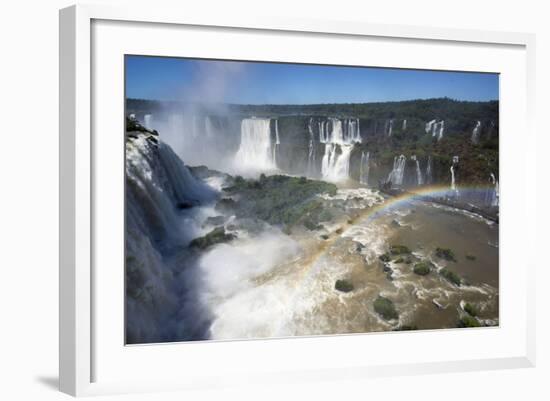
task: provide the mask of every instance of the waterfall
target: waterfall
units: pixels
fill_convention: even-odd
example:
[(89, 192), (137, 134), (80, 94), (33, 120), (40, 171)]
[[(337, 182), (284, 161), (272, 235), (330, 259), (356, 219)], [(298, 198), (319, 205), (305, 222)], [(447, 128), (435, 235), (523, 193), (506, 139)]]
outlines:
[(416, 156), (417, 155), (413, 155), (412, 157), (411, 155), (411, 160), (415, 161), (416, 165), (417, 184), (419, 186), (423, 185), (423, 179), (420, 167), (419, 161)]
[(428, 159), (426, 169), (426, 175), (425, 173), (426, 180), (426, 184), (430, 185), (433, 181), (432, 170), (432, 159), (430, 154), (428, 157)]
[(402, 130), (405, 131), (407, 127), (407, 121), (408, 120), (404, 119), (402, 125)]
[(145, 128), (149, 129), (150, 130), (152, 129), (152, 125), (151, 124), (152, 120), (152, 116), (151, 114), (148, 114), (144, 115), (144, 124)]
[(500, 194), (499, 193), (499, 184), (498, 179), (495, 184), (494, 194), (493, 201), (491, 205), (491, 206), (498, 207), (499, 205)]
[(273, 147), (272, 162), (274, 166), (277, 166), (277, 161), (278, 153), (280, 142), (278, 126), (278, 120), (276, 119), (274, 120), (275, 130), (275, 143)]
[(360, 183), (364, 185), (368, 185), (368, 180), (370, 167), (369, 162), (370, 153), (368, 152), (362, 152), (361, 156), (360, 171)]
[(398, 156), (400, 157), (395, 156), (394, 159), (393, 168), (388, 177), (387, 181), (392, 183), (393, 185), (400, 186), (402, 185), (406, 161), (406, 157), (403, 155)]
[(426, 133), (430, 133), (431, 131), (432, 137), (433, 137), (437, 138), (438, 142), (443, 137), (444, 131), (444, 127), (445, 125), (444, 120), (442, 120), (438, 122), (434, 119), (426, 123), (425, 129)]
[(478, 144), (481, 125), (481, 121), (477, 121), (475, 126), (472, 132), (471, 140), (473, 144)]
[(308, 129), (310, 137), (309, 142), (308, 153), (307, 176), (316, 176), (316, 151), (315, 136), (313, 130), (313, 118), (310, 118), (308, 125)]
[(348, 119), (342, 120), (334, 118), (330, 118), (329, 120), (320, 122), (320, 142), (325, 144), (324, 154), (322, 160), (322, 178), (329, 181), (341, 181), (349, 178), (349, 169), (351, 152), (355, 143), (361, 143), (359, 127), (359, 120), (355, 119)]
[(457, 196), (459, 195), (458, 190), (456, 186), (455, 175), (455, 166), (458, 164), (459, 158), (458, 156), (453, 156), (452, 163), (451, 168), (450, 166), (451, 178), (451, 190), (454, 191)]
[(391, 119), (387, 121), (387, 127), (386, 132), (387, 130), (387, 136), (392, 136), (393, 126), (393, 119)]
[(442, 139), (444, 131), (444, 121), (442, 120), (434, 125), (433, 131), (433, 135), (432, 136), (437, 138), (438, 141)]
[[(188, 242), (200, 232), (200, 223), (196, 222), (192, 216), (201, 204), (207, 204), (215, 199), (216, 194), (211, 188), (195, 178), (184, 164), (168, 145), (161, 141), (157, 145), (147, 139), (145, 135), (139, 135), (136, 139), (126, 142), (126, 157), (125, 161), (126, 179), (126, 222), (125, 249), (127, 278), (132, 278), (126, 281), (127, 296), (125, 300), (127, 322), (126, 333), (131, 342), (149, 342), (183, 333), (192, 333), (193, 329), (188, 326), (188, 322), (178, 321), (176, 326), (168, 323), (177, 313), (180, 306), (179, 299), (180, 295), (174, 285), (174, 274), (183, 270), (181, 265), (175, 266), (168, 261), (167, 252), (172, 246), (180, 247)], [(182, 204), (193, 206), (183, 212), (177, 209)]]
[(490, 173), (490, 177), (489, 179), (491, 183), (494, 187), (492, 190), (488, 188), (488, 192), (486, 198), (486, 203), (488, 206), (497, 207), (499, 206), (499, 183), (494, 174), (495, 173)]
[(426, 122), (425, 129), (426, 133), (430, 133), (431, 132), (433, 127), (436, 122), (436, 120), (432, 120), (427, 123)]
[(242, 170), (256, 172), (274, 170), (276, 167), (273, 161), (273, 154), (271, 140), (270, 119), (260, 118), (247, 118), (242, 120), (241, 125), (241, 142), (234, 160), (237, 167)]

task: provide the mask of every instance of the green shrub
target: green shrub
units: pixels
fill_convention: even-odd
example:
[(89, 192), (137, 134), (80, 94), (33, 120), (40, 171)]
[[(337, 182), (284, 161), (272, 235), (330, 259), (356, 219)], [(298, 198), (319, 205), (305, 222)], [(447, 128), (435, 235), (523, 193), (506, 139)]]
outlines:
[(377, 296), (379, 297), (374, 301), (374, 308), (375, 312), (379, 314), (383, 318), (386, 320), (398, 319), (398, 313), (393, 303), (390, 299), (381, 296)]
[(459, 276), (454, 272), (446, 268), (444, 268), (440, 270), (440, 275), (452, 283), (458, 286), (460, 286), (461, 282), (461, 280)]
[(224, 227), (217, 227), (204, 236), (193, 239), (190, 243), (190, 246), (196, 248), (203, 250), (211, 246), (219, 243), (228, 242), (236, 238), (234, 234), (226, 234)]
[(327, 211), (322, 200), (316, 196), (323, 193), (335, 194), (337, 190), (335, 185), (321, 181), (311, 180), (301, 177), (294, 177), (279, 175), (266, 176), (262, 175), (259, 180), (247, 180), (239, 176), (235, 177), (233, 185), (224, 189), (226, 193), (238, 195), (238, 201), (234, 211), (238, 217), (247, 217), (260, 219), (272, 224), (292, 226), (300, 224), (309, 229), (318, 229), (320, 221), (329, 221), (332, 217), (331, 213)]
[(422, 261), (417, 263), (416, 263), (413, 268), (413, 272), (418, 275), (422, 275), (423, 276), (429, 274), (431, 270), (431, 263), (426, 261)]
[(448, 261), (452, 261), (456, 262), (456, 258), (453, 251), (451, 249), (447, 248), (443, 248), (437, 247), (435, 252), (436, 256), (442, 259), (444, 259)]
[(475, 317), (476, 317), (478, 313), (477, 308), (473, 305), (469, 303), (466, 303), (464, 306), (464, 311), (468, 313), (470, 316)]
[(340, 279), (335, 282), (335, 289), (341, 292), (346, 292), (344, 293), (351, 292), (354, 288), (353, 284), (349, 281), (344, 279)]
[(478, 320), (474, 317), (466, 315), (461, 318), (459, 322), (458, 327), (464, 328), (471, 327), (480, 327), (480, 324)]

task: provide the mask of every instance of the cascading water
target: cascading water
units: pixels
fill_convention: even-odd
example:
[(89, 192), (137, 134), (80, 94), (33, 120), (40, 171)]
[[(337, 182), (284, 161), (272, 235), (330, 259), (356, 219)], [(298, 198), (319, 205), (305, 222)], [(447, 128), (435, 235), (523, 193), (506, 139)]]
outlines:
[(277, 166), (277, 160), (279, 149), (280, 142), (278, 126), (278, 120), (276, 119), (274, 120), (275, 130), (275, 145), (274, 143), (273, 149), (272, 162), (274, 166)]
[(360, 171), (360, 184), (367, 185), (368, 185), (368, 180), (370, 167), (369, 162), (370, 153), (368, 152), (362, 152), (361, 156)]
[(407, 121), (408, 120), (404, 119), (402, 125), (402, 130), (405, 131), (407, 127)]
[(393, 119), (390, 119), (387, 123), (387, 136), (392, 136), (393, 126)]
[(320, 123), (320, 142), (325, 144), (325, 149), (322, 161), (322, 175), (323, 179), (336, 182), (345, 180), (349, 178), (349, 169), (351, 152), (355, 144), (361, 142), (359, 126), (359, 120), (355, 119), (348, 119), (342, 120), (334, 118), (328, 120)]
[(433, 127), (436, 122), (436, 120), (432, 120), (427, 123), (426, 122), (425, 129), (426, 133), (430, 133), (431, 132)]
[(437, 120), (432, 120), (427, 123), (426, 124), (425, 129), (426, 133), (430, 133), (431, 131), (432, 137), (436, 137), (438, 141), (442, 139), (444, 132), (444, 127), (445, 125), (444, 120), (437, 122)]
[(440, 121), (440, 122), (435, 124), (433, 130), (433, 136), (437, 138), (438, 141), (442, 139), (444, 131), (444, 125), (445, 125), (444, 121)]
[(391, 182), (392, 185), (401, 186), (403, 182), (404, 173), (406, 161), (406, 157), (403, 155), (398, 156), (400, 157), (395, 156), (394, 159), (393, 168), (388, 177), (387, 182)]
[(431, 184), (433, 181), (432, 168), (433, 170), (432, 163), (432, 159), (430, 154), (428, 157), (428, 159), (426, 169), (426, 175), (425, 173), (426, 180), (426, 184)]
[(236, 168), (245, 172), (254, 172), (274, 170), (276, 166), (273, 162), (273, 153), (271, 140), (270, 119), (254, 118), (242, 119), (241, 126), (241, 142), (234, 160)]
[(456, 186), (455, 175), (455, 167), (458, 163), (459, 161), (459, 157), (457, 156), (453, 156), (452, 163), (451, 168), (450, 166), (451, 178), (451, 191), (453, 191), (458, 197), (459, 193), (458, 190)]
[(422, 173), (420, 167), (419, 161), (416, 156), (417, 155), (413, 155), (412, 157), (411, 155), (411, 160), (415, 161), (416, 165), (417, 185), (419, 186), (423, 185), (423, 180)]
[[(156, 144), (147, 139), (147, 135), (141, 135), (137, 138), (126, 142), (126, 236), (125, 240), (126, 268), (126, 333), (128, 342), (153, 342), (161, 338), (179, 336), (185, 338), (190, 338), (195, 327), (200, 326), (200, 322), (177, 321), (171, 322), (180, 307), (180, 294), (174, 284), (174, 275), (181, 273), (183, 267), (180, 263), (176, 266), (168, 261), (167, 254), (175, 247), (181, 247), (201, 232), (201, 223), (194, 220), (199, 213), (202, 204), (207, 204), (215, 200), (216, 194), (212, 189), (194, 177), (189, 170), (168, 145), (160, 141)], [(186, 204), (185, 212), (178, 210), (178, 205)]]
[(499, 185), (498, 181), (495, 176), (494, 173), (490, 173), (490, 180), (491, 184), (495, 187), (492, 189), (488, 189), (486, 203), (488, 206), (497, 207), (499, 206)]
[(471, 139), (472, 143), (477, 144), (479, 143), (479, 138), (481, 125), (481, 121), (477, 121), (472, 133)]
[(308, 125), (308, 129), (310, 137), (309, 141), (308, 154), (307, 175), (311, 177), (316, 175), (316, 151), (315, 136), (313, 130), (313, 118), (310, 118)]

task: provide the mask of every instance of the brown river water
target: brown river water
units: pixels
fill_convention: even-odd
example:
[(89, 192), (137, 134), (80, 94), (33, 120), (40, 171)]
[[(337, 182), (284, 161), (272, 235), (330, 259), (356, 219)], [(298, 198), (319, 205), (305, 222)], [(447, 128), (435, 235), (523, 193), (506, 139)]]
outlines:
[[(374, 191), (366, 189), (344, 189), (333, 198), (325, 197), (326, 203), (341, 211), (335, 223), (328, 224), (319, 232), (297, 231), (288, 236), (276, 233), (266, 239), (253, 237), (238, 240), (234, 245), (219, 248), (215, 257), (229, 260), (237, 249), (240, 260), (250, 260), (252, 265), (265, 262), (266, 257), (275, 261), (252, 273), (243, 270), (241, 285), (234, 291), (218, 291), (214, 288), (208, 299), (214, 318), (211, 330), (211, 339), (231, 339), (322, 335), (389, 331), (404, 326), (413, 326), (419, 329), (437, 329), (456, 328), (466, 302), (475, 305), (480, 323), (489, 326), (498, 325), (499, 303), (498, 224), (464, 211), (417, 200), (411, 200), (395, 203)], [(392, 300), (399, 315), (399, 319), (385, 320), (375, 312), (373, 304), (379, 295)], [(392, 244), (405, 245), (413, 252), (409, 255), (392, 255), (384, 270), (384, 263), (378, 259)], [(413, 273), (414, 262), (431, 261), (434, 266), (429, 274), (422, 276)], [(457, 287), (437, 272), (446, 266), (462, 279), (463, 284)], [(436, 247), (451, 248), (457, 261), (446, 261), (435, 256)], [(342, 292), (335, 289), (335, 281), (343, 278), (353, 284), (353, 291)], [(411, 259), (411, 263), (397, 263), (400, 256)], [(279, 237), (287, 237), (283, 242), (277, 242)], [(274, 249), (272, 257), (266, 249)]]

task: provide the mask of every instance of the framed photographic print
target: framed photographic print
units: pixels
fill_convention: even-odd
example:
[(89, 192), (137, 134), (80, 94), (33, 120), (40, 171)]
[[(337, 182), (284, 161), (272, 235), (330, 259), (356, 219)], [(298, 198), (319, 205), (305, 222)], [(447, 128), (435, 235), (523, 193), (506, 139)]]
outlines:
[(60, 390), (75, 395), (172, 389), (195, 389), (249, 383), (269, 383), (529, 366), (534, 364), (533, 264), (529, 234), (535, 211), (528, 204), (531, 182), (533, 134), (529, 124), (533, 107), (533, 39), (531, 35), (362, 24), (251, 18), (240, 19), (76, 5), (60, 12), (61, 132)]

